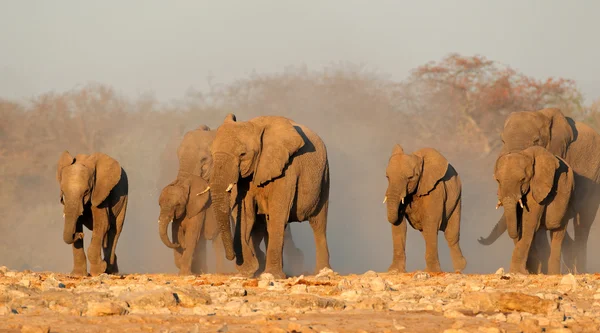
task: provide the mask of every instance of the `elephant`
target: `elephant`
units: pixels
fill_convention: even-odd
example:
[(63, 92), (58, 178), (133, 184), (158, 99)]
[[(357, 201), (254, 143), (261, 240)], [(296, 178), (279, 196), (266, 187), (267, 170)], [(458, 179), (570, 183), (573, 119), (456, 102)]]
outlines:
[[(254, 249), (253, 228), (259, 214), (265, 219), (268, 240), (264, 273), (272, 274), (276, 278), (284, 278), (282, 254), (287, 223), (308, 221), (312, 228), (316, 247), (316, 271), (330, 267), (326, 233), (329, 196), (329, 167), (326, 148), (321, 138), (307, 127), (282, 116), (261, 116), (239, 123), (231, 112), (219, 127), (212, 145), (213, 170), (209, 182), (212, 202), (222, 237), (227, 259), (235, 261), (236, 267), (241, 275), (252, 276), (257, 272), (259, 265)], [(235, 187), (237, 191), (236, 202), (237, 218), (234, 235), (229, 227), (231, 191)]]
[(460, 236), (461, 198), (462, 187), (459, 175), (445, 157), (433, 148), (425, 148), (418, 150), (411, 154), (406, 154), (400, 145), (396, 144), (393, 148), (386, 170), (386, 177), (389, 182), (383, 203), (387, 203), (387, 211), (388, 221), (392, 224), (393, 250), (393, 260), (388, 271), (406, 272), (405, 264), (406, 260), (405, 251), (407, 227), (403, 222), (404, 216), (414, 229), (421, 231), (426, 243), (426, 270), (430, 272), (441, 272), (438, 254), (438, 231), (443, 231), (449, 247), (454, 269), (458, 273), (465, 268), (467, 263), (462, 253), (459, 243)]
[[(185, 178), (178, 178), (163, 189), (159, 198), (160, 213), (159, 218), (159, 231), (162, 242), (168, 247), (174, 249), (174, 259), (180, 275), (187, 275), (207, 273), (205, 246), (205, 240), (211, 240), (216, 257), (216, 272), (224, 272), (224, 253), (221, 238), (218, 234), (218, 230), (210, 202), (210, 194), (205, 190), (209, 185), (201, 176), (190, 175)], [(172, 223), (173, 243), (169, 239), (167, 233), (167, 225)], [(194, 267), (195, 260), (201, 267)], [(196, 193), (202, 193), (199, 197)], [(201, 246), (197, 248), (199, 241)]]
[[(499, 156), (512, 152), (520, 151), (532, 146), (539, 146), (545, 148), (551, 153), (565, 160), (574, 172), (575, 187), (571, 204), (574, 221), (574, 238), (565, 237), (572, 251), (566, 252), (566, 262), (572, 263), (572, 271), (576, 273), (583, 273), (587, 271), (587, 240), (600, 203), (600, 135), (589, 126), (565, 116), (558, 108), (547, 108), (535, 111), (525, 111), (513, 112), (507, 117), (502, 134), (503, 145)], [(497, 223), (498, 227), (496, 234), (501, 234), (507, 228), (504, 214)], [(484, 241), (480, 240), (482, 244), (490, 243), (494, 240)]]
[(516, 242), (511, 261), (510, 272), (528, 274), (526, 265), (529, 252), (535, 234), (539, 228), (543, 228), (551, 232), (551, 245), (548, 269), (548, 274), (560, 274), (561, 249), (569, 216), (571, 197), (574, 190), (574, 174), (570, 166), (562, 159), (550, 153), (544, 148), (537, 146), (533, 146), (524, 150), (501, 155), (496, 162), (494, 176), (498, 184), (498, 202), (497, 207), (504, 206), (504, 213), (509, 236)]
[[(116, 160), (105, 154), (96, 152), (90, 155), (80, 154), (73, 157), (68, 151), (64, 151), (59, 157), (56, 176), (60, 186), (60, 201), (64, 208), (64, 224), (63, 239), (65, 243), (72, 244), (74, 264), (71, 274), (81, 276), (88, 276), (87, 261), (83, 243), (84, 239), (83, 228), (84, 224), (92, 232), (91, 243), (88, 249), (88, 256), (90, 263), (90, 274), (94, 276), (104, 273), (118, 274), (119, 270), (117, 262), (116, 250), (117, 242), (122, 230), (126, 213), (128, 197), (128, 179), (125, 171)], [(104, 253), (104, 261), (101, 252), (102, 248)]]
[[(201, 125), (196, 129), (185, 133), (177, 151), (179, 166), (177, 178), (163, 189), (159, 198), (160, 213), (159, 218), (159, 232), (162, 242), (168, 247), (174, 250), (175, 263), (179, 270), (180, 275), (198, 274), (207, 272), (206, 259), (206, 240), (211, 240), (216, 257), (216, 271), (220, 273), (225, 272), (224, 249), (212, 206), (208, 182), (212, 169), (212, 157), (210, 151), (216, 132), (205, 125)], [(303, 259), (302, 252), (295, 247), (289, 229), (286, 229), (287, 253), (292, 256)], [(264, 233), (258, 232), (255, 238), (259, 257), (264, 258), (258, 245), (264, 238), (267, 243)], [(168, 239), (167, 230), (168, 223), (172, 223), (173, 243)], [(235, 209), (235, 201), (231, 200), (231, 206)]]

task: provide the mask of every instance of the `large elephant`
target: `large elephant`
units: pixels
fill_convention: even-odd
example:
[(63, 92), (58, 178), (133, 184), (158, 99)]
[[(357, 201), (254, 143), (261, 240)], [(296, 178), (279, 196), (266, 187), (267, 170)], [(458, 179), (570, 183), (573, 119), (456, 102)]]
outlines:
[[(117, 242), (123, 227), (126, 212), (128, 196), (128, 184), (127, 175), (116, 160), (103, 153), (94, 153), (90, 155), (80, 154), (73, 157), (67, 150), (60, 155), (57, 168), (57, 179), (60, 185), (60, 201), (64, 208), (64, 224), (63, 239), (65, 243), (72, 244), (74, 263), (72, 274), (87, 276), (87, 261), (83, 241), (83, 225), (92, 231), (91, 243), (88, 249), (88, 258), (90, 262), (90, 272), (93, 276), (104, 273), (118, 273), (116, 250)], [(102, 259), (101, 249), (105, 251)]]
[[(282, 266), (282, 253), (286, 226), (288, 222), (298, 222), (309, 220), (314, 234), (316, 249), (316, 267), (317, 271), (330, 266), (326, 232), (329, 195), (329, 171), (326, 148), (320, 137), (308, 128), (284, 117), (274, 116), (261, 116), (245, 122), (237, 122), (234, 114), (228, 114), (218, 130), (212, 146), (213, 170), (210, 180), (211, 195), (215, 213), (220, 227), (227, 259), (232, 260), (236, 258), (236, 266), (241, 274), (254, 275), (259, 267), (254, 247), (252, 233), (257, 214), (264, 215), (269, 240), (266, 249), (265, 273), (269, 273), (278, 278), (286, 277)], [(230, 192), (235, 186), (237, 191), (238, 224), (236, 223), (234, 240), (229, 224), (230, 212)]]
[[(548, 108), (537, 111), (523, 111), (511, 113), (505, 122), (502, 134), (503, 145), (500, 156), (510, 152), (517, 152), (532, 146), (538, 146), (546, 148), (549, 152), (564, 159), (574, 172), (575, 186), (572, 201), (572, 205), (574, 217), (574, 237), (571, 247), (573, 253), (567, 253), (567, 262), (571, 262), (573, 273), (586, 273), (587, 251), (587, 240), (600, 203), (600, 135), (587, 125), (564, 116), (558, 108)], [(498, 227), (493, 234), (498, 235), (506, 230), (506, 222), (504, 214), (497, 223)], [(494, 241), (493, 236), (490, 240), (479, 240), (483, 244), (489, 244)]]
[[(216, 257), (216, 272), (221, 273), (226, 271), (226, 266), (224, 260), (224, 249), (213, 210), (208, 182), (212, 169), (212, 158), (210, 149), (216, 133), (207, 126), (201, 125), (196, 129), (185, 133), (176, 153), (179, 164), (178, 177), (163, 189), (159, 198), (160, 213), (159, 220), (159, 230), (160, 238), (166, 246), (174, 250), (175, 263), (179, 270), (180, 275), (207, 273), (206, 258), (206, 240), (211, 240)], [(286, 251), (289, 256), (300, 258), (299, 262), (302, 263), (303, 256), (301, 251), (295, 247), (289, 229), (286, 229)], [(265, 259), (258, 245), (263, 239), (268, 242), (265, 233), (258, 231), (255, 237), (259, 258)], [(168, 239), (167, 230), (168, 224), (172, 222), (173, 243)], [(235, 201), (232, 199), (231, 206), (235, 209)], [(237, 189), (233, 189), (234, 197)]]
[(441, 271), (438, 255), (438, 230), (443, 231), (449, 247), (455, 272), (461, 272), (466, 266), (466, 261), (459, 246), (461, 209), (461, 181), (456, 171), (448, 161), (436, 150), (432, 148), (425, 148), (417, 151), (412, 154), (405, 154), (402, 147), (396, 143), (393, 149), (386, 171), (388, 185), (384, 201), (387, 205), (388, 220), (392, 225), (393, 245), (394, 249), (393, 258), (389, 271), (405, 272), (405, 249), (407, 226), (403, 222), (404, 216), (414, 229), (421, 231), (426, 243), (426, 270), (432, 272), (437, 272)]
[(534, 146), (522, 151), (507, 153), (499, 157), (495, 166), (494, 176), (498, 184), (498, 202), (497, 207), (503, 206), (508, 233), (515, 243), (510, 269), (511, 273), (528, 273), (526, 265), (530, 249), (535, 234), (540, 227), (551, 231), (551, 249), (548, 264), (548, 274), (560, 274), (561, 249), (569, 216), (567, 214), (574, 185), (574, 177), (572, 169), (564, 160), (552, 154), (542, 147)]

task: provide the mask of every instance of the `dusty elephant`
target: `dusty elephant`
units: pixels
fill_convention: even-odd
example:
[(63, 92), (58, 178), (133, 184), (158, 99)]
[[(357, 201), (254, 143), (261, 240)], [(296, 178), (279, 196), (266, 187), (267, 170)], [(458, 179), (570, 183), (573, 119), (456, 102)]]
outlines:
[[(163, 189), (159, 198), (159, 205), (161, 209), (159, 219), (159, 231), (160, 237), (164, 244), (174, 250), (175, 263), (181, 275), (207, 273), (206, 256), (206, 240), (211, 240), (216, 259), (216, 272), (221, 273), (226, 272), (226, 264), (224, 260), (224, 249), (215, 217), (213, 211), (208, 183), (209, 178), (212, 171), (212, 159), (210, 149), (216, 133), (204, 124), (195, 129), (186, 133), (177, 149), (176, 155), (178, 159), (179, 167), (177, 178)], [(294, 246), (289, 229), (285, 238), (290, 241), (286, 245), (286, 249), (289, 254), (302, 258), (302, 252)], [(167, 233), (167, 226), (172, 222), (173, 243), (169, 239)], [(264, 233), (257, 232), (255, 237), (257, 246), (265, 237)], [(231, 205), (235, 206), (235, 201), (231, 201)], [(233, 190), (235, 196), (236, 190)]]
[(545, 148), (534, 146), (518, 152), (507, 153), (499, 157), (495, 166), (494, 176), (498, 184), (498, 207), (503, 206), (509, 236), (516, 242), (511, 261), (510, 271), (514, 273), (528, 273), (526, 265), (531, 245), (538, 228), (543, 228), (551, 232), (551, 250), (548, 262), (548, 274), (560, 274), (561, 249), (569, 216), (567, 214), (574, 186), (574, 179), (573, 172), (568, 164), (560, 158), (548, 152)]
[[(282, 267), (282, 254), (286, 224), (308, 220), (313, 230), (316, 247), (316, 267), (317, 271), (330, 266), (326, 234), (328, 202), (329, 198), (329, 172), (326, 148), (319, 136), (306, 127), (283, 117), (275, 116), (264, 116), (255, 118), (245, 122), (237, 122), (234, 114), (228, 114), (219, 128), (212, 146), (213, 172), (210, 181), (211, 194), (215, 213), (220, 227), (227, 258), (232, 261), (236, 257), (236, 266), (241, 274), (254, 275), (259, 267), (253, 243), (252, 231), (257, 215), (265, 215), (268, 238), (265, 268), (264, 272), (272, 274), (277, 278), (285, 277)], [(235, 186), (238, 192), (236, 199), (238, 214), (234, 239), (228, 222), (231, 214), (230, 205), (230, 192)]]
[(461, 204), (461, 180), (453, 166), (436, 149), (426, 148), (417, 151), (412, 154), (405, 154), (402, 147), (396, 143), (393, 149), (386, 171), (388, 182), (384, 203), (387, 203), (387, 212), (388, 220), (392, 225), (393, 245), (394, 249), (393, 258), (389, 271), (406, 272), (405, 264), (406, 260), (405, 250), (407, 227), (403, 222), (404, 216), (414, 229), (421, 231), (426, 243), (426, 270), (432, 272), (437, 272), (441, 271), (438, 255), (438, 230), (443, 231), (449, 247), (455, 272), (461, 272), (466, 266), (466, 261), (459, 246), (460, 232)]
[(412, 227), (422, 232), (425, 243), (425, 261), (429, 272), (441, 272), (438, 254), (438, 230), (444, 231), (455, 271), (460, 272), (466, 267), (467, 262), (461, 251), (459, 243), (460, 237), (460, 218), (462, 185), (457, 172), (441, 153), (432, 148), (423, 148), (411, 154), (405, 154), (401, 146), (396, 144), (393, 149), (386, 171), (388, 186), (383, 202), (387, 204), (388, 221), (392, 224), (392, 233), (394, 248), (394, 255), (389, 271), (406, 272), (406, 223), (402, 223), (405, 217)]
[[(159, 219), (159, 234), (162, 241), (166, 246), (174, 250), (174, 260), (180, 275), (207, 273), (206, 258), (206, 240), (211, 240), (216, 258), (216, 272), (225, 272), (225, 266), (222, 242), (212, 208), (208, 182), (212, 164), (210, 148), (216, 132), (203, 124), (196, 129), (185, 133), (176, 151), (179, 166), (176, 179), (162, 189), (159, 199), (160, 212)], [(172, 223), (173, 243), (168, 239), (167, 230), (169, 223)]]
[[(128, 196), (128, 180), (125, 172), (116, 160), (102, 153), (96, 153), (89, 155), (80, 154), (74, 157), (66, 150), (60, 156), (57, 168), (57, 179), (60, 185), (60, 201), (64, 208), (64, 223), (63, 239), (65, 243), (72, 244), (74, 263), (72, 274), (87, 276), (87, 261), (83, 241), (83, 225), (92, 231), (91, 243), (87, 253), (90, 264), (90, 272), (92, 276), (104, 273), (118, 273), (116, 250), (117, 242), (123, 227), (126, 212)], [(105, 253), (102, 259), (101, 249)]]
[[(587, 125), (564, 116), (558, 108), (548, 108), (536, 111), (524, 111), (511, 113), (505, 122), (502, 134), (503, 146), (499, 156), (512, 152), (520, 151), (533, 146), (545, 147), (550, 153), (564, 159), (574, 172), (575, 188), (571, 204), (574, 218), (574, 238), (572, 242), (566, 237), (569, 246), (563, 246), (563, 251), (566, 256), (566, 262), (572, 263), (572, 270), (577, 273), (586, 272), (587, 252), (587, 240), (600, 203), (600, 135)], [(504, 214), (497, 223), (498, 229), (494, 234), (501, 234), (506, 228), (506, 222)], [(543, 246), (537, 246), (537, 252), (541, 253), (545, 249), (550, 248), (546, 237), (540, 237)], [(495, 239), (480, 241), (483, 245), (492, 243)], [(566, 248), (572, 248), (572, 251), (565, 251)]]

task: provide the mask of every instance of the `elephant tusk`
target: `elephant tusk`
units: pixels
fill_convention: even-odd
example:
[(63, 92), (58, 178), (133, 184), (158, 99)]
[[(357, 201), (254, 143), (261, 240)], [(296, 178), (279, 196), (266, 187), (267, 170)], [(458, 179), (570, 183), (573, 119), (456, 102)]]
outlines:
[(383, 202), (385, 204), (387, 200), (387, 196), (385, 196)]
[(203, 194), (209, 191), (210, 190), (210, 186), (208, 186), (205, 190), (201, 192), (196, 194), (196, 196), (202, 195)]
[(497, 210), (498, 208), (502, 206), (502, 205), (501, 201), (498, 201), (498, 202), (495, 209)]
[(64, 212), (63, 214), (63, 218), (65, 218), (66, 214)]
[(519, 203), (521, 208), (524, 208), (524, 206), (522, 202), (522, 199), (519, 199)]
[(230, 192), (232, 189), (234, 185), (234, 183), (233, 183), (229, 184), (229, 185), (226, 190), (226, 192)]
[(404, 196), (401, 200), (401, 203), (404, 204)]

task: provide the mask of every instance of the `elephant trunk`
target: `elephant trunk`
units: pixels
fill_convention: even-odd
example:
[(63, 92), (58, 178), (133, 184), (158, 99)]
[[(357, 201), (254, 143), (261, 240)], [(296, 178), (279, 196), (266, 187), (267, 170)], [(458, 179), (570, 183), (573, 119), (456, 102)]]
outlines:
[(173, 220), (169, 220), (160, 218), (162, 219), (159, 219), (159, 232), (161, 240), (166, 246), (173, 249), (176, 248), (180, 247), (180, 245), (176, 243), (171, 242), (168, 236), (167, 231), (168, 225), (173, 222)]
[(510, 239), (518, 239), (517, 214), (517, 202), (513, 200), (503, 200), (504, 211), (504, 215), (506, 222), (507, 229)]
[(65, 243), (70, 245), (74, 243), (75, 241), (79, 239), (79, 236), (76, 237), (76, 227), (78, 219), (81, 214), (82, 213), (78, 213), (83, 210), (81, 206), (81, 210), (76, 203), (65, 203), (64, 220), (63, 239)]
[(487, 238), (482, 238), (481, 236), (478, 240), (479, 243), (483, 245), (490, 245), (496, 241), (506, 230), (507, 232), (507, 227), (506, 218), (504, 214), (503, 214), (490, 233)]
[(392, 224), (397, 224), (402, 217), (400, 213), (401, 210), (405, 204), (404, 201), (405, 193), (402, 194), (394, 193), (394, 191), (387, 190), (384, 201), (387, 205), (387, 211), (388, 221)]
[(232, 261), (235, 257), (233, 245), (233, 240), (230, 222), (231, 214), (230, 206), (231, 198), (230, 192), (232, 188), (237, 181), (238, 177), (238, 173), (237, 164), (229, 157), (219, 156), (214, 159), (213, 172), (210, 182), (211, 196), (213, 211), (219, 227), (227, 259)]

